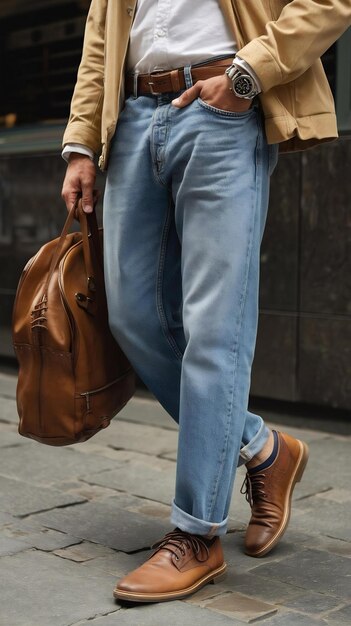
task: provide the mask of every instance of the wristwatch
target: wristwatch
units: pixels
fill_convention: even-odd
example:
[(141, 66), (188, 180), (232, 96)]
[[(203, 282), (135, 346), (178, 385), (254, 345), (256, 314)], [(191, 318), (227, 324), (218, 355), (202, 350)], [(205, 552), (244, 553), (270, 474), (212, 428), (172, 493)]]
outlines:
[(236, 96), (240, 98), (248, 99), (252, 99), (259, 93), (255, 82), (253, 78), (249, 74), (245, 73), (239, 69), (234, 65), (232, 65), (225, 70), (226, 74), (231, 81), (232, 85), (231, 89)]

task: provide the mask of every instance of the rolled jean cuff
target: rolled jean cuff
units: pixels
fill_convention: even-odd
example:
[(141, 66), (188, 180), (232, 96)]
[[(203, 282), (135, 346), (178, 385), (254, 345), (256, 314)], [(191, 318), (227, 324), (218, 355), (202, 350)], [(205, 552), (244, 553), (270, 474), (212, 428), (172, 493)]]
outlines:
[(269, 428), (265, 424), (263, 420), (260, 428), (256, 435), (251, 439), (249, 443), (240, 449), (239, 459), (238, 466), (245, 464), (251, 460), (255, 455), (261, 451), (269, 437), (270, 432)]
[(171, 523), (178, 527), (183, 531), (191, 534), (204, 535), (210, 538), (210, 537), (223, 535), (227, 532), (228, 518), (219, 523), (213, 523), (196, 518), (182, 510), (176, 505), (174, 499), (172, 503)]

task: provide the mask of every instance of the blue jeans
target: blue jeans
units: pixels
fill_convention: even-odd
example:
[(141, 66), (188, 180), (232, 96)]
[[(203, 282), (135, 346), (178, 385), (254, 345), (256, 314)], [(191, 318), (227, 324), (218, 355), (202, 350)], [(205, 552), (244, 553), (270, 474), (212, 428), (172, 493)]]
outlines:
[[(245, 113), (223, 112), (198, 99), (184, 109), (177, 109), (170, 104), (174, 93), (158, 96), (128, 97), (112, 143), (104, 202), (104, 242), (106, 286), (111, 330), (141, 378), (179, 425), (179, 442), (175, 493), (171, 521), (183, 530), (195, 534), (220, 535), (225, 533), (236, 466), (251, 459), (265, 445), (269, 432), (262, 418), (247, 411), (251, 368), (257, 331), (260, 245), (267, 213), (270, 175), (277, 160), (277, 146), (267, 146), (258, 102)], [(187, 87), (191, 86), (190, 70), (186, 67)]]

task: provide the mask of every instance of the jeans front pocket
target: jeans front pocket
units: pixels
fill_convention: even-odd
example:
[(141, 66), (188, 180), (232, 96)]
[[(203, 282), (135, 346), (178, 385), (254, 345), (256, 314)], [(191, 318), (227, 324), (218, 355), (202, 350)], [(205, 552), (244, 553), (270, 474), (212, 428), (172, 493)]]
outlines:
[(248, 109), (244, 111), (230, 111), (221, 109), (213, 106), (209, 104), (198, 96), (197, 101), (199, 106), (213, 114), (225, 118), (237, 118), (248, 117), (252, 115), (256, 111), (257, 107), (253, 105)]

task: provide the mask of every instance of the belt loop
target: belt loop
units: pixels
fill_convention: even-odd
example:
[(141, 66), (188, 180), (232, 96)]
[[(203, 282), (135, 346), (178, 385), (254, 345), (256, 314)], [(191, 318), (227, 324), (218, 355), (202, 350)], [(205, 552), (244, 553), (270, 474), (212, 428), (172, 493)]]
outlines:
[(133, 75), (133, 96), (136, 100), (138, 97), (138, 79), (139, 73), (137, 70)]
[(188, 65), (184, 67), (184, 71), (185, 85), (186, 89), (188, 89), (193, 86), (193, 83), (191, 71), (191, 65)]
[(172, 87), (172, 91), (176, 93), (180, 91), (181, 90), (180, 79), (180, 71), (177, 69), (170, 72), (171, 83)]

